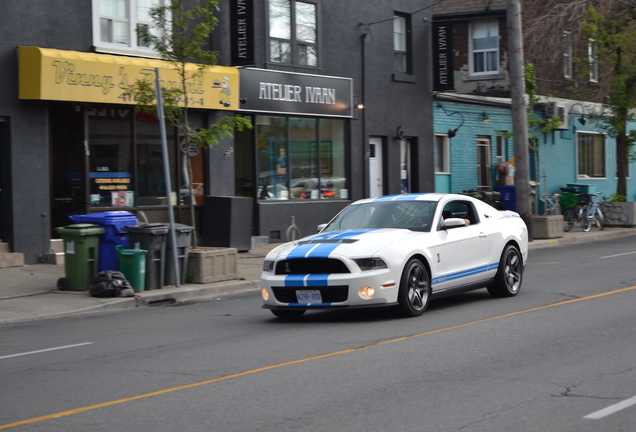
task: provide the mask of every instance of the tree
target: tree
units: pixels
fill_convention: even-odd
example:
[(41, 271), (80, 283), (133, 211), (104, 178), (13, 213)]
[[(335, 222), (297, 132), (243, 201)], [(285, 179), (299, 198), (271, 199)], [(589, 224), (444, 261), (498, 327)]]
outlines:
[(589, 5), (586, 17), (582, 25), (584, 34), (591, 39), (596, 49), (595, 53), (599, 68), (599, 76), (608, 77), (608, 89), (603, 102), (603, 107), (601, 129), (616, 140), (616, 160), (617, 168), (616, 175), (618, 180), (616, 196), (627, 197), (627, 189), (628, 163), (633, 158), (632, 149), (636, 139), (636, 131), (628, 131), (628, 122), (634, 120), (634, 111), (636, 107), (636, 6), (621, 2), (606, 2), (595, 6)]
[[(627, 130), (628, 122), (634, 119), (633, 113), (636, 106), (636, 2), (621, 0), (536, 0), (525, 5), (528, 12), (525, 30), (527, 56), (542, 73), (537, 79), (538, 94), (585, 100), (601, 104), (602, 111), (593, 116), (597, 127), (616, 140), (617, 182), (616, 197), (627, 197), (627, 178), (629, 161), (633, 158), (632, 150), (636, 137), (634, 133)], [(568, 36), (573, 44), (572, 51), (574, 70), (568, 78), (564, 77), (564, 35)], [(593, 70), (599, 79), (591, 79)], [(598, 73), (592, 69), (598, 67)]]
[[(241, 131), (252, 126), (249, 120), (238, 115), (224, 117), (206, 128), (196, 128), (191, 126), (189, 119), (189, 86), (203, 76), (209, 68), (217, 64), (218, 53), (207, 49), (209, 38), (218, 21), (214, 13), (218, 10), (218, 0), (170, 0), (167, 6), (152, 7), (148, 13), (153, 26), (141, 26), (137, 29), (139, 37), (143, 44), (151, 48), (178, 73), (178, 85), (162, 87), (163, 104), (165, 118), (177, 129), (180, 141), (185, 149), (188, 176), (186, 183), (190, 193), (190, 214), (192, 227), (196, 228), (193, 193), (191, 184), (192, 172), (190, 157), (200, 149), (208, 149), (217, 144), (222, 139), (232, 138), (234, 130)], [(137, 101), (137, 110), (155, 114), (157, 110), (157, 102), (154, 83), (150, 80), (139, 80), (126, 92)], [(196, 229), (193, 238), (193, 246), (197, 246)]]

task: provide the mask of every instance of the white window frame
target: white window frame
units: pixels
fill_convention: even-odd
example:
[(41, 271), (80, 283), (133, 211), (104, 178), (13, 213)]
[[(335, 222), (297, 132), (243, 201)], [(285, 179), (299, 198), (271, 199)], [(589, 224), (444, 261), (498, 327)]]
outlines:
[(589, 73), (589, 82), (597, 83), (599, 79), (599, 70), (598, 55), (597, 53), (598, 49), (598, 45), (596, 40), (591, 37), (588, 41), (588, 51)]
[[(100, 3), (105, 0), (92, 0), (93, 44), (97, 52), (113, 54), (133, 55), (142, 57), (159, 58), (159, 54), (155, 51), (149, 48), (138, 45), (138, 38), (136, 29), (138, 24), (151, 24), (137, 18), (137, 12), (138, 0), (126, 0), (126, 17), (120, 21), (127, 23), (128, 44), (110, 42), (101, 40), (101, 26)], [(166, 6), (170, 0), (155, 0), (157, 6)]]
[(506, 156), (507, 152), (507, 147), (506, 149), (507, 142), (506, 138), (504, 135), (498, 134), (496, 137), (496, 148), (497, 154), (496, 159), (497, 163), (506, 162), (507, 160)]
[[(435, 134), (435, 166), (436, 174), (450, 174), (451, 170), (450, 163), (450, 139), (447, 134)], [(441, 172), (439, 169), (441, 165)], [(440, 150), (440, 145), (441, 147), (441, 153)]]
[[(607, 163), (608, 159), (607, 154), (607, 138), (605, 134), (594, 132), (577, 132), (576, 141), (576, 160), (577, 178), (582, 179), (607, 179)], [(580, 139), (583, 135), (590, 136), (598, 136), (602, 137), (602, 149), (599, 151), (593, 149), (593, 154), (588, 158), (591, 160), (598, 161), (599, 159), (598, 155), (602, 153), (602, 168), (603, 172), (602, 175), (590, 175), (589, 172), (582, 173), (581, 170), (582, 170), (580, 162), (581, 154), (581, 144)]]
[[(500, 46), (499, 41), (500, 37), (499, 30), (499, 21), (478, 21), (470, 23), (469, 42), (469, 60), (470, 74), (477, 76), (499, 74), (500, 68)], [(490, 35), (490, 37), (497, 37), (497, 44), (496, 48), (480, 49), (476, 49), (474, 46), (474, 34), (477, 29), (475, 28), (481, 25), (489, 25), (488, 31), (489, 35), (493, 29), (496, 31), (496, 35)], [(477, 54), (484, 54), (484, 56), (493, 52), (495, 53), (494, 69), (482, 71), (476, 71), (475, 56)]]
[(563, 48), (564, 50), (563, 54), (564, 66), (564, 78), (573, 78), (573, 42), (572, 33), (566, 30), (563, 35)]
[(410, 35), (410, 17), (404, 14), (398, 13), (394, 13), (393, 22), (393, 29), (394, 61), (394, 69), (396, 73), (411, 74), (411, 64), (410, 43), (409, 39)]

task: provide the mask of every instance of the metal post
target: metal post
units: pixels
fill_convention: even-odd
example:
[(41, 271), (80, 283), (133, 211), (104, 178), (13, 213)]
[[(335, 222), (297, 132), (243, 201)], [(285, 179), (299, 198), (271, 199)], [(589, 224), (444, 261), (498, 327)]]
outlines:
[(167, 191), (167, 198), (170, 233), (173, 249), (173, 262), (168, 264), (174, 265), (174, 273), (176, 277), (176, 286), (180, 287), (180, 273), (178, 259), (178, 249), (176, 239), (173, 208), (172, 197), (172, 191), (168, 155), (168, 151), (164, 111), (159, 72), (159, 68), (155, 68), (156, 78), (155, 84), (157, 100), (157, 115), (160, 125), (160, 129), (162, 149), (165, 182)]

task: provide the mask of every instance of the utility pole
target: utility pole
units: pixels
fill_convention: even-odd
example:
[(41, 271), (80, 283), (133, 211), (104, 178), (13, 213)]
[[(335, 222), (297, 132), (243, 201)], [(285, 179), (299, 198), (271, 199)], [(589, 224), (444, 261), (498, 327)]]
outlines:
[(524, 59), (520, 0), (506, 0), (507, 10), (507, 32), (509, 43), (509, 71), (511, 87), (511, 93), (515, 163), (516, 207), (518, 212), (528, 227), (529, 242), (533, 240), (532, 225), (532, 218), (530, 208), (530, 187), (527, 114), (526, 109)]

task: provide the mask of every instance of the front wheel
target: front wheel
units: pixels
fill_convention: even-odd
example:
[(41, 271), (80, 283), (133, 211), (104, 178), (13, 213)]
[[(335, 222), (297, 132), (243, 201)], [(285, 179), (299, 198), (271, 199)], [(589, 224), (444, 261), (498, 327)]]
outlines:
[(522, 285), (523, 273), (523, 263), (521, 254), (515, 246), (507, 245), (501, 257), (498, 270), (493, 285), (488, 287), (488, 292), (494, 297), (511, 297), (517, 295)]
[(406, 265), (401, 277), (398, 298), (399, 308), (403, 315), (407, 317), (413, 317), (422, 315), (428, 305), (431, 294), (431, 287), (428, 273), (423, 263), (416, 258), (412, 258)]
[(599, 208), (598, 210), (597, 208), (594, 221), (599, 230), (603, 230), (604, 227), (603, 222), (603, 216)]
[(564, 218), (565, 222), (564, 226), (564, 230), (565, 232), (569, 232), (572, 228), (575, 220), (574, 211), (572, 208), (568, 208), (565, 213)]

